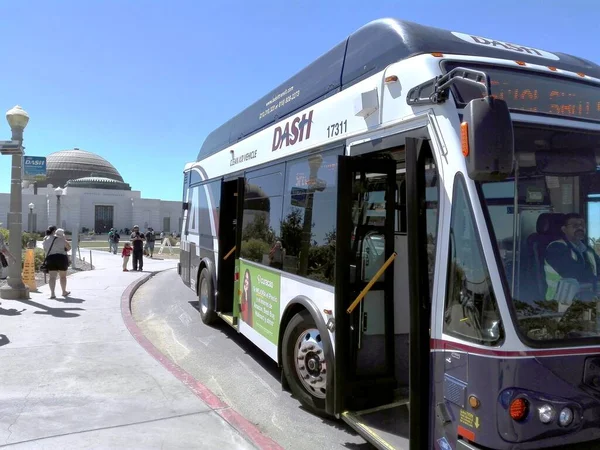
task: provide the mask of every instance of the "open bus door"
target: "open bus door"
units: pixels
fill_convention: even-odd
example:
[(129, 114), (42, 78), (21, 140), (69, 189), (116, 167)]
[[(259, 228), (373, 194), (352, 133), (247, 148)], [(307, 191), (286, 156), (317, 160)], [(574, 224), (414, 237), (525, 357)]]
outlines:
[(241, 240), (241, 220), (243, 212), (243, 204), (245, 180), (242, 176), (227, 180), (223, 180), (221, 188), (219, 242), (219, 262), (217, 282), (218, 294), (216, 305), (216, 313), (230, 325), (237, 327), (238, 315), (238, 282), (234, 281), (236, 270), (236, 261), (239, 255)]
[[(408, 252), (397, 256), (394, 246), (395, 210), (398, 202), (396, 196), (396, 163), (392, 160), (341, 156), (339, 163), (339, 175), (336, 265), (335, 412), (368, 441), (380, 449), (419, 449), (427, 447), (429, 436), (429, 332), (430, 318), (425, 216), (423, 212), (425, 191), (425, 156), (423, 141), (407, 138), (405, 146), (406, 158), (406, 192), (408, 239)], [(394, 368), (395, 362), (394, 300), (394, 260), (399, 257), (409, 259), (409, 289), (410, 315), (409, 386), (407, 391), (397, 384)]]

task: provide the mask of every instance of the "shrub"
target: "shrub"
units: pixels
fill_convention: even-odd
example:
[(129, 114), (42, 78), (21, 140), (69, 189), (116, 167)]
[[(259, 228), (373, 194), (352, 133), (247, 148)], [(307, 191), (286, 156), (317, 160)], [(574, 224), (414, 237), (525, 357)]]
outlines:
[(39, 235), (36, 233), (28, 233), (26, 232), (22, 234), (22, 248), (27, 248), (27, 244), (30, 240), (37, 241)]
[(45, 254), (43, 250), (39, 248), (35, 248), (35, 272), (39, 271), (39, 269), (45, 258)]
[[(34, 261), (35, 271), (38, 272), (40, 267), (43, 262), (45, 258), (45, 254), (43, 250), (44, 249), (37, 248), (35, 249), (34, 250)], [(22, 252), (21, 266), (21, 270), (23, 269), (26, 252), (26, 251)]]
[(262, 263), (263, 259), (263, 255), (268, 255), (270, 248), (269, 244), (261, 240), (253, 238), (246, 241), (242, 241), (241, 257), (255, 262)]
[[(22, 242), (22, 248), (26, 248), (27, 242), (29, 242), (29, 240), (35, 240), (33, 241), (41, 240), (38, 233), (33, 233), (23, 232), (22, 235), (21, 244)], [(0, 232), (3, 236), (5, 240), (6, 243), (9, 244), (9, 237), (10, 235), (9, 230), (4, 228), (0, 228)]]

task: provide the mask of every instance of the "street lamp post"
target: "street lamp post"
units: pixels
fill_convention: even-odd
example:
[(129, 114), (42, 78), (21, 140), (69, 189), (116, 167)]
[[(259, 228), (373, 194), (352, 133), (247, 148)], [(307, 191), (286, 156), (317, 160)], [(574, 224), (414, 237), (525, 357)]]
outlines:
[(17, 261), (9, 265), (7, 284), (0, 288), (0, 298), (7, 299), (29, 299), (29, 290), (23, 282), (21, 274), (22, 232), (22, 193), (21, 189), (22, 181), (23, 132), (29, 121), (29, 115), (19, 106), (15, 106), (5, 114), (12, 133), (12, 140), (1, 145), (0, 150), (1, 154), (12, 154), (11, 187), (9, 221), (9, 246)]
[(59, 187), (55, 189), (55, 193), (57, 198), (57, 203), (56, 222), (56, 226), (57, 228), (61, 228), (61, 221), (60, 223), (61, 217), (61, 209), (60, 200), (64, 190)]
[(29, 203), (29, 209), (28, 226), (28, 230), (31, 234), (33, 231), (34, 226), (33, 223), (33, 215), (34, 203)]
[(299, 268), (299, 274), (306, 276), (308, 272), (308, 264), (309, 260), (308, 255), (310, 247), (310, 241), (312, 234), (312, 223), (314, 196), (316, 191), (323, 191), (325, 187), (318, 181), (317, 174), (323, 162), (322, 156), (318, 154), (309, 157), (308, 161), (310, 172), (307, 182), (307, 187), (306, 202), (303, 223), (303, 229), (301, 235), (301, 246)]

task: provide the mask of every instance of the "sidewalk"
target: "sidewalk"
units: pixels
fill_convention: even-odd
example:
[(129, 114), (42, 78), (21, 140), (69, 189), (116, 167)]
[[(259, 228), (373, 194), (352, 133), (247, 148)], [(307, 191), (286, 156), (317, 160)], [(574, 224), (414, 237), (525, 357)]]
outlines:
[(122, 296), (133, 295), (132, 283), (141, 282), (149, 273), (176, 267), (177, 261), (144, 259), (144, 272), (121, 272), (121, 256), (93, 250), (94, 270), (72, 274), (68, 279), (69, 298), (62, 298), (57, 282), (57, 299), (50, 301), (48, 285), (41, 286), (38, 293), (31, 293), (31, 300), (2, 300), (0, 306), (0, 447), (19, 449), (81, 449), (85, 448), (128, 449), (172, 449), (176, 448), (237, 449), (255, 448), (247, 437), (222, 418), (227, 415), (215, 411), (139, 345), (126, 326), (127, 316), (121, 312)]

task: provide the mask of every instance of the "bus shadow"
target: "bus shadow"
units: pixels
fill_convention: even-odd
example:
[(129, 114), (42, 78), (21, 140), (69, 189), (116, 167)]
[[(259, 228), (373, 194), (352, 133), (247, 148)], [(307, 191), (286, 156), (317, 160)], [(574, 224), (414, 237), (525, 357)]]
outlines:
[[(225, 337), (233, 342), (260, 365), (264, 368), (267, 373), (276, 381), (280, 384), (282, 375), (281, 371), (275, 362), (259, 348), (249, 340), (223, 321), (218, 321), (209, 327), (219, 332)], [(347, 433), (351, 436), (359, 436), (359, 434), (343, 421), (339, 420), (320, 417), (322, 423), (336, 429)], [(371, 450), (376, 447), (366, 442), (363, 443), (346, 443), (342, 446), (346, 448), (356, 450)], [(200, 313), (199, 301), (189, 301), (188, 303), (196, 310)], [(308, 414), (314, 414), (299, 403), (298, 408)], [(284, 390), (295, 400), (299, 401), (288, 388)]]
[[(244, 336), (223, 321), (219, 320), (215, 324), (209, 325), (211, 329), (218, 331), (228, 339), (232, 341), (246, 353), (261, 365), (273, 378), (279, 382), (281, 379), (281, 373), (275, 362), (259, 348)], [(188, 301), (189, 304), (200, 313), (199, 301)]]

